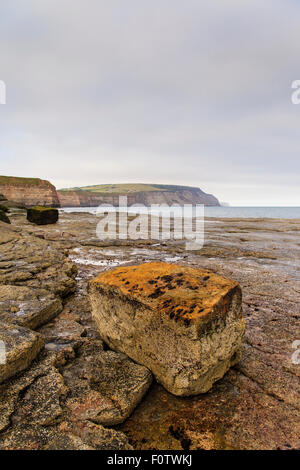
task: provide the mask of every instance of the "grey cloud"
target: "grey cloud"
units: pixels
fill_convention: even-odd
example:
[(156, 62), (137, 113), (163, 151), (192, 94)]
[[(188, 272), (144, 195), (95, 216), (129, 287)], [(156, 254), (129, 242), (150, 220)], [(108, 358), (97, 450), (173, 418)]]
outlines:
[(300, 8), (296, 1), (223, 0), (210, 2), (171, 0), (90, 1), (76, 0), (16, 0), (12, 2), (3, 0), (0, 7), (0, 79), (7, 81), (7, 106), (0, 107), (0, 153), (1, 173), (48, 178), (60, 187), (107, 182), (154, 182), (198, 185), (204, 189), (233, 204), (264, 204), (272, 200), (275, 204), (300, 204), (299, 179), (300, 168), (299, 151), (300, 107), (291, 104), (291, 82), (300, 77), (298, 66), (300, 35), (298, 23)]

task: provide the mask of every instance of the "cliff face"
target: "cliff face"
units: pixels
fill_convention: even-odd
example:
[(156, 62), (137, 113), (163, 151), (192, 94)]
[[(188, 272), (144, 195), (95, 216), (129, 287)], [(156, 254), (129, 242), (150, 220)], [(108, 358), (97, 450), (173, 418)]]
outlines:
[(0, 193), (4, 195), (9, 200), (27, 206), (39, 205), (46, 206), (59, 207), (60, 203), (57, 194), (56, 189), (50, 182), (36, 178), (24, 178), (0, 176)]
[(48, 181), (35, 178), (25, 178), (0, 176), (0, 194), (3, 194), (8, 200), (28, 207), (38, 205), (42, 206), (61, 207), (96, 207), (102, 204), (109, 204), (116, 207), (119, 206), (119, 196), (127, 196), (127, 202), (128, 206), (135, 204), (142, 204), (149, 207), (153, 204), (165, 204), (169, 205), (176, 204), (182, 205), (187, 204), (203, 204), (207, 206), (220, 206), (219, 201), (212, 195), (204, 193), (201, 189), (192, 187), (182, 186), (154, 185), (141, 184), (133, 185), (103, 185), (87, 188), (77, 188), (66, 190), (57, 191), (55, 187)]
[(105, 193), (81, 190), (65, 191), (57, 191), (58, 196), (61, 207), (96, 207), (102, 204), (109, 204), (115, 206), (119, 206), (119, 196), (123, 195), (127, 196), (127, 202), (128, 206), (134, 204), (142, 204), (146, 206), (149, 206), (153, 204), (169, 204), (167, 205), (177, 204), (181, 205), (188, 204), (203, 204), (207, 206), (219, 206), (220, 204), (218, 200), (213, 195), (207, 194), (198, 188), (192, 188), (182, 187), (182, 189), (178, 188), (173, 191), (141, 191), (125, 193)]
[(141, 193), (137, 193), (136, 198), (136, 203), (141, 203), (147, 206), (154, 204), (160, 204), (164, 203), (169, 205), (176, 204), (182, 205), (187, 204), (203, 204), (207, 206), (220, 206), (219, 201), (213, 195), (207, 194), (198, 188), (185, 188), (183, 189), (179, 189), (173, 192), (163, 191), (149, 192)]

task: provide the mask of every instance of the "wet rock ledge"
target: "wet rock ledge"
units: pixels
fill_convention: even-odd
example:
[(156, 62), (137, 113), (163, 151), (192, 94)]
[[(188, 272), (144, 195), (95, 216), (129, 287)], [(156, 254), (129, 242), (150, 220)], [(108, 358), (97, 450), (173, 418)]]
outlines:
[(1, 224), (0, 231), (0, 339), (6, 346), (6, 363), (0, 366), (0, 383), (26, 368), (33, 361), (44, 345), (44, 341), (42, 336), (32, 331), (56, 317), (63, 310), (62, 299), (75, 291), (76, 285), (75, 277), (78, 269), (68, 258), (64, 252), (57, 250), (45, 241), (32, 236), (26, 232), (22, 233), (17, 229)]

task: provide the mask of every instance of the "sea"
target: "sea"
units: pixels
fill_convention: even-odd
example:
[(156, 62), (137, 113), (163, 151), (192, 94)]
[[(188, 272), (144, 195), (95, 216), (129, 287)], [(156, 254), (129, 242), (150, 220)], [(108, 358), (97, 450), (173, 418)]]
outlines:
[[(300, 207), (245, 207), (223, 206), (219, 207), (215, 206), (213, 207), (205, 207), (204, 212), (205, 218), (244, 218), (248, 219), (253, 218), (257, 219), (262, 218), (296, 219), (300, 219)], [(67, 207), (59, 210), (69, 213), (74, 212), (78, 213), (83, 212), (88, 212), (96, 215), (99, 211), (98, 207)], [(140, 207), (134, 209), (134, 212), (143, 213), (148, 213), (154, 215), (158, 214), (157, 208), (152, 208)], [(181, 215), (181, 208), (170, 208), (166, 207), (160, 210), (163, 215), (167, 215), (171, 210), (175, 217)], [(133, 211), (130, 206), (127, 208), (117, 208), (118, 210), (123, 211), (127, 209), (129, 213)], [(114, 211), (116, 208), (107, 208), (106, 211)]]

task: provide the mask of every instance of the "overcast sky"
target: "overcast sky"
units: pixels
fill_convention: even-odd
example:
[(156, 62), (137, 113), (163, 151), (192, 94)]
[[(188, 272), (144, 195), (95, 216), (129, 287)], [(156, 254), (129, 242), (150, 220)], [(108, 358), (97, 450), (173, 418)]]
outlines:
[(7, 105), (0, 105), (0, 174), (47, 178), (59, 188), (103, 183), (134, 182), (179, 184), (197, 186), (232, 205), (300, 205), (300, 107), (291, 103), (291, 83), (300, 77), (300, 2), (296, 0), (185, 0), (0, 0), (0, 77), (7, 85)]

